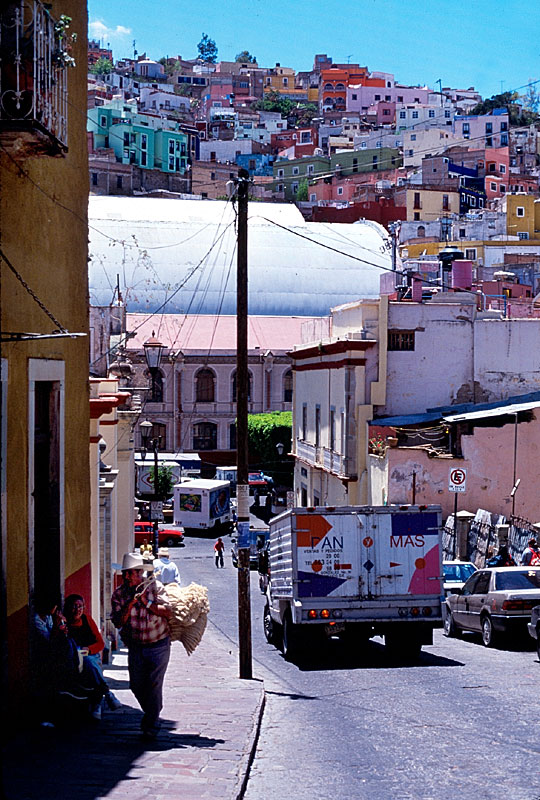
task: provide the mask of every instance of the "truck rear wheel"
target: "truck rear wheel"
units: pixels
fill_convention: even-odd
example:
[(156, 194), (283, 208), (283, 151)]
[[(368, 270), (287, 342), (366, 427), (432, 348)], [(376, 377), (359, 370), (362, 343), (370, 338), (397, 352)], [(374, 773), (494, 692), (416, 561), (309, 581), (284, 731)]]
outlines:
[(273, 644), (275, 643), (275, 626), (270, 614), (270, 611), (268, 603), (265, 606), (263, 614), (263, 624), (265, 637), (268, 643)]
[(282, 649), (286, 660), (292, 660), (299, 654), (300, 636), (299, 626), (293, 624), (291, 614), (288, 609), (284, 617), (283, 624)]

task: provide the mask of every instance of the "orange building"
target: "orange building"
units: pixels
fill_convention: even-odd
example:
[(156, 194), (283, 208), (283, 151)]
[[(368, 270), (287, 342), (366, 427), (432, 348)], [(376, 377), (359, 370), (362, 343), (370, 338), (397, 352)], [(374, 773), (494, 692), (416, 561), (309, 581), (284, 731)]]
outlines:
[(368, 68), (356, 65), (335, 65), (321, 71), (321, 88), (319, 94), (323, 109), (332, 110), (346, 110), (347, 90), (348, 85), (378, 87), (385, 88), (385, 79), (381, 77), (371, 77)]

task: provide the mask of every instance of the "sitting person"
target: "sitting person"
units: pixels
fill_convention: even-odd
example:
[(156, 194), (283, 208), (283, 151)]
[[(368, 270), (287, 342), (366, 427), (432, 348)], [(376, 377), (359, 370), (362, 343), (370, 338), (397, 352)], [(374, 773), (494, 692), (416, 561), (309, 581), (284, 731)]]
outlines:
[(489, 559), (486, 563), (487, 568), (488, 567), (517, 566), (509, 552), (507, 546), (501, 544), (498, 554)]
[(85, 669), (75, 641), (70, 637), (66, 620), (55, 600), (40, 598), (35, 600), (36, 613), (33, 622), (33, 668), (32, 672), (33, 686), (38, 712), (43, 724), (48, 720), (58, 715), (60, 698), (65, 698), (90, 705), (91, 715), (97, 719), (101, 716), (101, 704), (104, 692), (101, 684), (96, 678), (92, 670)]
[(83, 670), (93, 673), (93, 679), (101, 688), (109, 709), (115, 710), (121, 707), (120, 701), (113, 695), (103, 677), (101, 662), (101, 654), (104, 648), (104, 640), (96, 624), (90, 615), (84, 613), (85, 609), (84, 599), (79, 594), (70, 594), (64, 602), (64, 613), (68, 625), (69, 635), (75, 642), (83, 657)]

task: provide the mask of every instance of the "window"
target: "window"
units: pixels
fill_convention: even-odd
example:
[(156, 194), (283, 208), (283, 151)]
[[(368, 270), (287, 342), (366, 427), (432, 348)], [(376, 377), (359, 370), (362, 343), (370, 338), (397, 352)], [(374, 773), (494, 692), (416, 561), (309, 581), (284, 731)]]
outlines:
[(486, 137), (486, 145), (487, 147), (491, 147), (493, 146), (493, 142), (492, 137)]
[(459, 237), (461, 238), (465, 238), (466, 236), (466, 229), (464, 228), (460, 228), (459, 231)]
[(381, 95), (379, 94), (375, 94), (374, 97), (375, 101), (380, 101), (381, 97)]
[(421, 225), (422, 226), (418, 226), (417, 231), (417, 236), (418, 238), (422, 238), (426, 236), (425, 226)]
[(497, 191), (497, 184), (492, 182), (491, 181), (490, 186), (491, 191)]
[(445, 211), (449, 210), (449, 196), (445, 194), (443, 194), (442, 199), (442, 207)]
[(335, 410), (333, 407), (330, 409), (329, 428), (329, 446), (330, 450), (335, 451)]
[(294, 182), (291, 186), (291, 191), (293, 194), (297, 194), (298, 192), (299, 185), (298, 182)]
[(343, 187), (341, 186), (340, 185), (337, 189), (337, 194), (339, 195), (343, 195)]
[(147, 166), (147, 163), (148, 155), (146, 151), (141, 151), (141, 166)]
[(399, 118), (402, 119), (406, 119), (406, 112), (404, 111), (400, 111), (399, 114)]
[(157, 371), (152, 377), (151, 389), (150, 402), (163, 403), (163, 376), (161, 371)]
[(449, 110), (445, 110), (444, 115), (445, 118), (448, 119), (450, 118), (451, 114)]
[(314, 172), (314, 165), (312, 164), (308, 164), (307, 167), (307, 171), (306, 169), (307, 174), (313, 174)]
[(107, 118), (105, 115), (101, 115), (100, 118), (100, 124), (102, 127), (106, 127), (107, 125)]
[(412, 133), (410, 137), (411, 141), (416, 141), (417, 139), (417, 135)]
[(277, 192), (283, 192), (284, 190), (284, 185), (282, 184), (277, 184), (276, 189)]
[(193, 450), (213, 450), (217, 449), (217, 426), (215, 423), (207, 422), (201, 422), (193, 425)]
[(352, 100), (357, 100), (358, 98), (357, 99), (357, 95), (358, 94), (354, 93), (352, 95)]
[(432, 109), (431, 108), (428, 112), (429, 119), (430, 118), (434, 118), (435, 116), (435, 111)]
[(390, 102), (391, 100), (391, 95), (385, 95), (385, 101)]
[(117, 176), (116, 179), (116, 185), (117, 189), (121, 189), (123, 185), (123, 181), (122, 176)]
[(488, 171), (491, 172), (495, 172), (496, 170), (496, 165), (494, 162), (490, 162), (488, 167)]
[(363, 141), (361, 143), (361, 149), (367, 149), (367, 142)]
[(196, 398), (196, 402), (214, 402), (215, 398), (215, 377), (213, 371), (204, 367), (198, 371), (195, 378)]
[(414, 195), (414, 208), (416, 209), (420, 209), (421, 205), (420, 192), (415, 192)]
[(284, 177), (284, 169), (281, 168), (277, 170), (277, 177), (280, 178)]
[(147, 150), (148, 140), (148, 135), (146, 134), (141, 134), (141, 150)]
[(314, 203), (317, 202), (317, 196), (315, 193), (311, 193), (313, 194), (310, 194), (310, 202)]
[(415, 347), (415, 331), (400, 331), (390, 330), (388, 333), (388, 350), (395, 351), (414, 351)]
[(315, 408), (315, 447), (320, 447), (321, 418), (321, 410), (318, 404)]
[(477, 256), (477, 249), (475, 248), (467, 248), (465, 251), (465, 258), (468, 260), (476, 260)]
[(500, 192), (501, 194), (506, 192), (506, 188), (505, 184), (500, 184)]
[(528, 240), (529, 238), (529, 233), (527, 232), (518, 232), (518, 239), (523, 240)]
[(307, 439), (307, 404), (304, 403), (302, 409), (302, 440), (306, 441)]
[(506, 172), (506, 168), (504, 164), (499, 164), (499, 170), (501, 174), (505, 174)]
[(296, 176), (297, 175), (299, 175), (299, 168), (298, 166), (294, 166), (292, 169), (292, 174)]
[(92, 184), (93, 186), (97, 186), (98, 184), (98, 173), (94, 173), (93, 171), (92, 176)]
[(420, 213), (418, 212), (414, 212), (413, 217), (414, 221), (419, 221), (420, 219)]
[(507, 146), (508, 144), (508, 135), (506, 134), (501, 134), (501, 146)]
[(525, 208), (523, 207), (516, 207), (516, 216), (519, 217), (524, 217), (525, 215)]
[(373, 170), (377, 170), (378, 168), (378, 156), (376, 155), (372, 157), (372, 168)]
[[(235, 370), (232, 375), (231, 386), (232, 402), (237, 402), (237, 375)], [(252, 377), (251, 372), (248, 371), (248, 401), (251, 401), (252, 393)]]
[(419, 115), (418, 111), (413, 111), (412, 114), (412, 118), (414, 119), (418, 119)]
[(485, 122), (485, 133), (488, 134), (492, 134), (493, 132), (493, 125), (491, 122), (487, 122), (486, 124)]
[(283, 388), (284, 392), (283, 397), (284, 402), (288, 403), (292, 402), (293, 396), (293, 375), (292, 370), (285, 371), (283, 382)]
[(391, 116), (390, 115), (390, 110), (388, 109), (383, 109), (383, 115)]
[(467, 137), (470, 133), (470, 123), (463, 123), (462, 128), (462, 132), (465, 137)]
[(403, 101), (403, 96), (397, 96), (397, 102), (398, 102), (402, 103)]
[(237, 436), (236, 423), (231, 423), (229, 427), (229, 447), (231, 450), (235, 450), (237, 446)]

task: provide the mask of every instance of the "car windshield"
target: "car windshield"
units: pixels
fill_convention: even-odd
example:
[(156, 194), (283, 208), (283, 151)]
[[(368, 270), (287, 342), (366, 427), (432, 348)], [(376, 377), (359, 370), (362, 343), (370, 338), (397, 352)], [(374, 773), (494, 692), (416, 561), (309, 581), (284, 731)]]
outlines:
[(443, 565), (444, 579), (447, 582), (461, 582), (463, 583), (476, 571), (473, 565), (464, 563), (465, 564), (451, 564)]
[(506, 572), (501, 572), (496, 574), (495, 586), (497, 590), (540, 589), (540, 570), (513, 570)]

